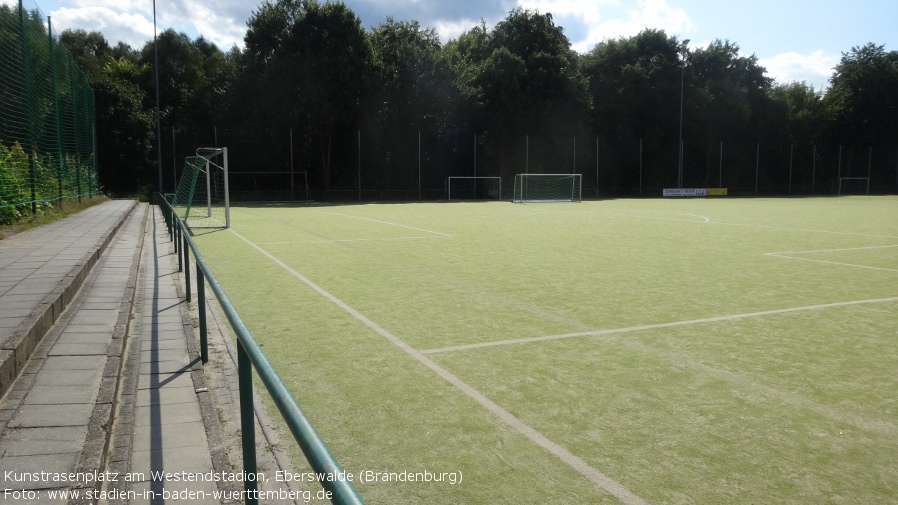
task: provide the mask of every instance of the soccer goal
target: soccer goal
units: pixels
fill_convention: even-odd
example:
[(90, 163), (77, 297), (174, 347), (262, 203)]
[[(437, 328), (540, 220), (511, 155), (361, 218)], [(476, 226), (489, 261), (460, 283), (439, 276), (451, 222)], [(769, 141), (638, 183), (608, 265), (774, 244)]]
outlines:
[(496, 200), (501, 199), (501, 177), (471, 177), (453, 176), (448, 178), (448, 200), (476, 200), (491, 199)]
[(870, 184), (870, 177), (841, 177), (839, 180), (838, 191), (837, 195), (864, 195), (869, 194)]
[(184, 168), (176, 190), (173, 206), (178, 215), (192, 228), (228, 228), (230, 224), (229, 215), (228, 161), (227, 148), (202, 148), (197, 150), (197, 155), (186, 157)]
[(513, 199), (513, 203), (546, 202), (580, 202), (582, 198), (581, 188), (582, 184), (582, 174), (517, 174), (515, 177)]

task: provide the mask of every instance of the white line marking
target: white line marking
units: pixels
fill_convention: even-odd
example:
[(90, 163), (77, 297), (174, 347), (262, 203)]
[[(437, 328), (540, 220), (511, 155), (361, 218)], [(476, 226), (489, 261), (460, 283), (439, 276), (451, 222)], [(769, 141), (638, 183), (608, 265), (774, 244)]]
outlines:
[(241, 235), (231, 227), (230, 231), (236, 236), (280, 266), (308, 286), (344, 310), (401, 349), (416, 360), (456, 387), (522, 434), (566, 463), (595, 484), (616, 497), (623, 503), (629, 505), (648, 505), (645, 501), (612, 479), (586, 463), (586, 462), (532, 428), (450, 372), (384, 329), (277, 258)]
[(735, 320), (813, 310), (837, 307), (876, 303), (898, 302), (898, 297), (851, 301), (781, 309), (689, 320), (636, 326), (612, 329), (596, 330), (556, 335), (524, 338), (468, 344), (419, 351), (423, 354), (430, 354), (459, 351), (478, 348), (555, 340), (580, 337), (609, 335), (656, 329)]
[(777, 258), (789, 259), (812, 262), (832, 265), (841, 266), (845, 266), (857, 268), (891, 272), (898, 272), (898, 269), (890, 269), (886, 268), (840, 262), (829, 261), (825, 260), (812, 259), (786, 255), (782, 255), (774, 253), (768, 253), (764, 255)]
[(891, 272), (898, 272), (898, 269), (893, 269), (857, 264), (801, 257), (794, 255), (802, 254), (851, 251), (893, 248), (898, 247), (898, 245), (883, 245), (879, 246), (872, 246), (849, 248), (827, 249), (816, 250), (796, 251), (776, 252), (764, 253), (764, 256), (786, 259), (789, 259), (841, 266)]
[(447, 237), (453, 237), (453, 235), (435, 231), (415, 227), (376, 219), (333, 212), (321, 211), (319, 210), (315, 212), (339, 216), (364, 220), (388, 225), (410, 229), (442, 236)]
[(288, 245), (312, 243), (323, 243), (346, 242), (382, 241), (395, 241), (419, 239), (437, 239), (442, 237), (430, 235), (426, 236), (395, 237), (377, 238), (367, 238), (345, 239), (329, 239), (313, 240), (295, 241), (273, 242), (262, 242), (258, 245)]
[(861, 250), (892, 248), (898, 248), (898, 245), (881, 245), (879, 246), (869, 246), (849, 248), (827, 249), (796, 251), (787, 251), (766, 253), (766, 255), (775, 255), (798, 254), (810, 253), (829, 252), (837, 252)]
[(717, 221), (713, 221), (712, 224), (720, 225), (735, 226), (749, 227), (769, 229), (784, 231), (798, 232), (817, 233), (840, 235), (861, 236), (866, 237), (883, 238), (896, 239), (898, 236), (861, 233), (855, 232), (848, 232), (814, 229), (794, 228), (765, 225), (759, 225), (740, 223), (732, 223)]

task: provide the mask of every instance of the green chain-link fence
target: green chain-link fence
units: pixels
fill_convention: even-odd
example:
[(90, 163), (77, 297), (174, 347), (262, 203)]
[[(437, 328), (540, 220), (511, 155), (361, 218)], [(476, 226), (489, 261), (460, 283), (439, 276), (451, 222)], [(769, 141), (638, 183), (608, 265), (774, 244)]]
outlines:
[(19, 0), (18, 6), (0, 5), (0, 225), (14, 222), (30, 211), (36, 214), (44, 206), (69, 199), (99, 194), (96, 163), (94, 94), (83, 72), (76, 66), (72, 54), (60, 44), (58, 36), (52, 30), (51, 19), (43, 16), (37, 6)]

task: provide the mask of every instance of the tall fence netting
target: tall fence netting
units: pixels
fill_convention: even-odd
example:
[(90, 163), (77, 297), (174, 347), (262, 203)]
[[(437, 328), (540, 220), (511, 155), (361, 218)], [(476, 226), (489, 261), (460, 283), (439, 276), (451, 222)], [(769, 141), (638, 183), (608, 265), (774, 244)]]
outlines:
[(16, 5), (0, 5), (0, 224), (16, 221), (28, 212), (39, 212), (42, 207), (66, 200), (99, 194), (96, 160), (95, 116), (94, 94), (85, 75), (77, 66), (72, 55), (60, 42), (52, 27), (50, 18), (44, 16), (36, 4), (21, 1)]

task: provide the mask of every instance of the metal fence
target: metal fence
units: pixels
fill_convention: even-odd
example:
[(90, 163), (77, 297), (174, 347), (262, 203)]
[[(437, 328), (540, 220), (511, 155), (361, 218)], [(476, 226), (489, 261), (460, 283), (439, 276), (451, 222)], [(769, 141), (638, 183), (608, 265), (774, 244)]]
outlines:
[(52, 28), (51, 19), (44, 16), (36, 5), (19, 0), (18, 6), (0, 5), (0, 224), (13, 222), (23, 217), (28, 210), (35, 214), (45, 205), (99, 193), (96, 159), (95, 111), (94, 94), (84, 74), (77, 66), (71, 53), (61, 45)]
[[(240, 399), (243, 469), (245, 475), (257, 473), (253, 396), (253, 370), (255, 369), (313, 470), (320, 478), (320, 483), (328, 493), (329, 500), (335, 505), (364, 505), (364, 501), (339, 464), (284, 384), (234, 307), (203, 258), (191, 235), (189, 227), (177, 214), (167, 199), (157, 193), (155, 199), (164, 216), (169, 234), (178, 256), (179, 271), (185, 274), (186, 302), (192, 302), (189, 256), (191, 252), (195, 260), (201, 359), (204, 364), (208, 361), (208, 351), (206, 316), (207, 296), (204, 287), (208, 284), (237, 337), (238, 376)], [(247, 479), (244, 484), (244, 502), (250, 505), (258, 504), (257, 481)]]

